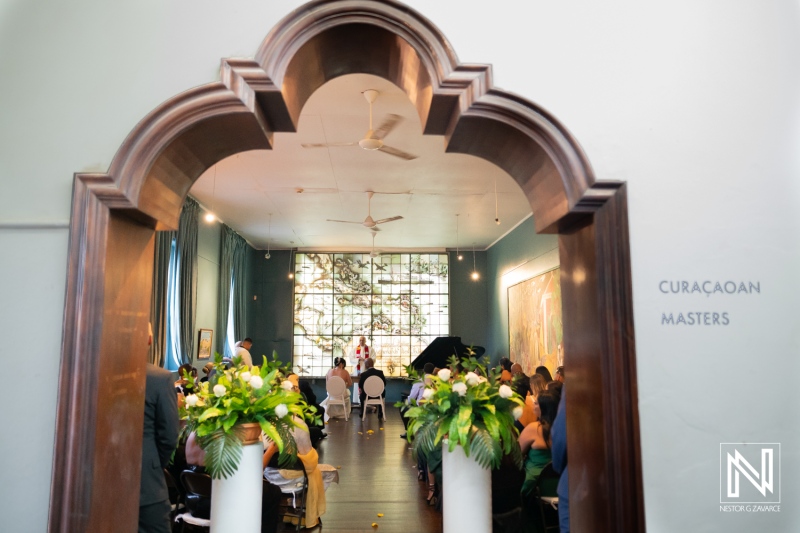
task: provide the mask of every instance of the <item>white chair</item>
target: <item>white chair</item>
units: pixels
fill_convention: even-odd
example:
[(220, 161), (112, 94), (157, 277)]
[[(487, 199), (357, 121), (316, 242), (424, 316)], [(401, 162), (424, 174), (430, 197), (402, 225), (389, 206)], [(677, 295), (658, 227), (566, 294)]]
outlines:
[(370, 376), (362, 386), (364, 392), (366, 396), (365, 398), (364, 405), (362, 405), (362, 422), (365, 418), (368, 405), (373, 405), (380, 406), (384, 422), (386, 419), (386, 414), (384, 398), (382, 396), (384, 389), (384, 382), (377, 376)]
[(346, 402), (347, 388), (346, 384), (342, 378), (338, 376), (332, 376), (326, 380), (326, 390), (328, 394), (326, 408), (326, 412), (331, 405), (341, 405), (343, 409), (345, 420), (348, 421), (347, 404)]

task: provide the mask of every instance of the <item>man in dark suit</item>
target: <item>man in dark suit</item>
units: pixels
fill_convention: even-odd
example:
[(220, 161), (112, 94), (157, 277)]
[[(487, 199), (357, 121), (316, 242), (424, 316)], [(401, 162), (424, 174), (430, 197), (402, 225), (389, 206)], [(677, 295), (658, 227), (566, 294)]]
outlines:
[[(359, 377), (359, 388), (360, 392), (359, 396), (361, 405), (362, 413), (364, 408), (364, 403), (366, 399), (366, 394), (363, 388), (363, 385), (369, 377), (374, 376), (380, 377), (384, 384), (384, 390), (381, 396), (385, 398), (385, 393), (386, 379), (382, 370), (374, 368), (374, 361), (371, 357), (364, 360), (364, 365), (366, 370), (361, 373)], [(380, 407), (378, 407), (378, 413), (379, 417), (383, 417), (383, 414)]]
[(171, 509), (168, 490), (163, 470), (168, 466), (171, 456), (177, 445), (179, 430), (177, 400), (172, 373), (148, 363), (146, 373), (145, 411), (143, 434), (141, 480), (140, 485), (139, 533), (171, 533), (170, 513)]

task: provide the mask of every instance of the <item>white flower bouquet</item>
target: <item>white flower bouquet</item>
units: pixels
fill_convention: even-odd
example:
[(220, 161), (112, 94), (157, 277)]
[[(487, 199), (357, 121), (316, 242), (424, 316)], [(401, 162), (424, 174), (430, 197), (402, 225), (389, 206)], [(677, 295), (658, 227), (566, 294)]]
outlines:
[(519, 465), (523, 461), (517, 440), (518, 434), (514, 421), (521, 415), (524, 401), (510, 386), (500, 383), (500, 370), (490, 371), (475, 358), (470, 356), (460, 361), (451, 356), (448, 368), (443, 369), (433, 376), (423, 392), (421, 401), (404, 414), (410, 420), (407, 433), (410, 440), (414, 436), (414, 451), (426, 455), (442, 445), (442, 440), (447, 438), (450, 452), (458, 446), (462, 447), (467, 457), (471, 454), (482, 467), (498, 468), (504, 455), (511, 455)]
[(298, 451), (290, 430), (296, 425), (295, 418), (314, 420), (315, 410), (304, 402), (300, 393), (293, 390), (293, 383), (285, 379), (288, 369), (273, 356), (273, 361), (266, 361), (260, 368), (256, 366), (248, 367), (235, 360), (236, 365), (229, 368), (223, 363), (220, 355), (216, 354), (215, 365), (208, 382), (196, 383), (190, 375), (186, 376), (197, 393), (188, 395), (181, 411), (182, 419), (186, 420), (184, 436), (195, 431), (198, 443), (206, 453), (206, 468), (213, 479), (227, 478), (236, 471), (242, 456), (242, 424), (257, 423), (261, 429), (279, 448), (281, 465), (293, 461)]

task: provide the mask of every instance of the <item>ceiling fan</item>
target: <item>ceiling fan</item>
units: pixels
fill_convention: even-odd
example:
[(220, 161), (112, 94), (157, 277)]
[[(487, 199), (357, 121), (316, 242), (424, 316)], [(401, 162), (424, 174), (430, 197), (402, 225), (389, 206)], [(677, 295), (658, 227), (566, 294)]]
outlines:
[(369, 229), (374, 232), (380, 231), (378, 225), (402, 219), (402, 216), (397, 216), (376, 220), (371, 217), (371, 198), (375, 195), (373, 191), (367, 191), (368, 201), (368, 216), (362, 221), (351, 221), (327, 219), (327, 221), (344, 223), (359, 224)]
[(417, 156), (390, 146), (385, 145), (383, 140), (402, 120), (401, 116), (394, 114), (389, 114), (377, 129), (373, 130), (373, 121), (372, 106), (378, 95), (378, 91), (369, 88), (362, 93), (369, 104), (369, 129), (363, 138), (356, 142), (338, 143), (316, 143), (302, 144), (301, 146), (305, 148), (315, 148), (337, 146), (358, 146), (365, 150), (374, 151), (380, 151), (405, 160), (414, 160)]

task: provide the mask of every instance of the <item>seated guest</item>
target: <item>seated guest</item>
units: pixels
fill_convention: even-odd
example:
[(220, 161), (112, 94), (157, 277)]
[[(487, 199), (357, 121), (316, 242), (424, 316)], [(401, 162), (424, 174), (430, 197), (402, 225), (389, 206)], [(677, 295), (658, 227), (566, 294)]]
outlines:
[(424, 365), (423, 370), (423, 376), (413, 385), (405, 404), (410, 405), (412, 401), (419, 402), (422, 398), (425, 387), (431, 382), (429, 376), (434, 373), (435, 368), (433, 364), (429, 362)]
[(196, 380), (197, 376), (197, 369), (193, 367), (189, 362), (180, 366), (177, 372), (178, 374), (178, 380), (176, 380), (174, 384), (177, 392), (182, 394), (185, 396), (194, 392), (190, 380), (187, 380), (185, 376), (188, 375)]
[(203, 367), (203, 371), (205, 375), (200, 380), (201, 384), (203, 382), (207, 382), (209, 379), (214, 368), (214, 363), (210, 362), (209, 362)]
[(523, 408), (523, 413), (518, 421), (517, 427), (522, 431), (525, 427), (534, 422), (538, 421), (538, 417), (535, 413), (534, 406), (535, 398), (542, 392), (546, 390), (546, 383), (540, 374), (535, 374), (529, 378), (529, 390), (525, 398), (525, 404)]
[[(332, 417), (344, 417), (344, 412), (350, 413), (351, 407), (350, 395), (348, 390), (346, 390), (344, 394), (345, 405), (343, 409), (340, 404), (335, 404), (328, 406), (328, 397), (320, 405), (324, 408), (325, 414), (324, 419), (327, 420)], [(337, 376), (344, 380), (347, 389), (354, 385), (350, 374), (346, 369), (346, 359), (337, 357), (334, 360), (334, 367), (327, 372), (326, 381), (332, 377)]]
[(551, 428), (557, 412), (558, 400), (552, 393), (546, 391), (540, 393), (534, 401), (534, 409), (539, 421), (527, 425), (520, 435), (518, 441), (525, 460), (524, 465), (526, 475), (522, 490), (523, 497), (532, 495), (539, 475), (544, 468), (552, 460), (550, 437)]
[[(338, 482), (338, 473), (334, 466), (319, 464), (319, 457), (316, 450), (312, 447), (308, 428), (302, 420), (295, 418), (300, 427), (293, 427), (292, 432), (297, 448), (297, 458), (301, 463), (308, 479), (308, 490), (306, 496), (306, 514), (302, 523), (307, 529), (321, 523), (320, 517), (326, 512), (326, 501), (325, 490), (330, 482)], [(302, 476), (302, 472), (296, 469), (281, 469), (277, 462), (278, 452), (277, 446), (262, 433), (265, 450), (263, 457), (264, 478), (279, 487), (293, 487)]]
[(510, 369), (511, 374), (515, 379), (518, 375), (522, 375), (524, 376), (522, 365), (518, 363), (513, 363)]
[[(405, 429), (407, 430), (409, 419), (403, 416), (408, 410), (410, 406), (415, 405), (421, 400), (425, 387), (430, 381), (429, 375), (433, 373), (434, 369), (433, 363), (427, 362), (423, 368), (423, 376), (413, 384), (411, 391), (406, 399), (405, 404), (400, 410)], [(405, 438), (407, 437), (407, 433), (404, 432), (400, 437)]]
[[(377, 376), (383, 381), (384, 387), (381, 397), (385, 399), (385, 393), (386, 379), (382, 370), (374, 368), (374, 359), (370, 358), (364, 359), (364, 365), (366, 370), (361, 373), (359, 380), (359, 386), (360, 392), (359, 396), (362, 412), (363, 411), (366, 399), (366, 393), (361, 385), (370, 377)], [(378, 416), (382, 417), (382, 411), (379, 405), (378, 410)]]
[(554, 393), (555, 394), (560, 397), (563, 386), (563, 383), (558, 381), (551, 381), (551, 382), (547, 384), (546, 390), (547, 390)]
[(510, 382), (513, 376), (511, 372), (512, 364), (509, 358), (504, 357), (499, 360), (499, 366), (501, 369), (501, 382)]
[(560, 366), (556, 368), (554, 380), (563, 383), (565, 380), (565, 373), (564, 366)]
[[(293, 391), (301, 394), (308, 405), (315, 408), (315, 414), (319, 415), (323, 412), (321, 407), (316, 406), (308, 401), (308, 398), (301, 388), (298, 375), (293, 373), (287, 376), (287, 378), (293, 385)], [(324, 424), (320, 419), (319, 425), (309, 426), (308, 429), (311, 440), (312, 446), (316, 446), (319, 441), (327, 435), (323, 432)], [(310, 393), (315, 401), (316, 397), (307, 382), (306, 385), (311, 392)]]
[(535, 373), (541, 375), (545, 378), (545, 382), (548, 383), (552, 381), (553, 381), (552, 377), (550, 372), (546, 366), (539, 366), (535, 369)]

